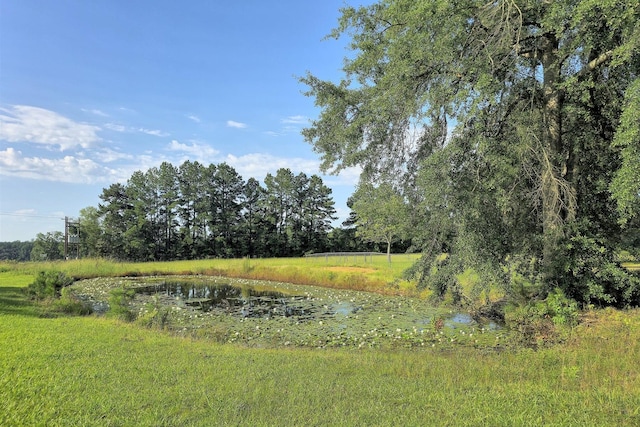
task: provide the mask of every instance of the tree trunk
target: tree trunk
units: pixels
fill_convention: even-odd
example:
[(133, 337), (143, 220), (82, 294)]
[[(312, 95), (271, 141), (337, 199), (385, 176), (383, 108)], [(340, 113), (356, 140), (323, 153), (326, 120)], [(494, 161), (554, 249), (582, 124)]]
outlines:
[(391, 240), (387, 240), (387, 258), (389, 265), (391, 262)]
[(562, 61), (558, 54), (558, 41), (552, 33), (544, 37), (541, 49), (543, 73), (543, 94), (544, 98), (543, 115), (543, 137), (541, 173), (542, 221), (544, 239), (543, 256), (543, 262), (547, 275), (552, 275), (552, 262), (557, 256), (559, 241), (563, 234), (563, 224), (575, 218), (576, 210), (576, 191), (570, 173), (572, 167), (569, 163), (572, 159), (571, 147), (563, 143), (562, 134), (562, 110), (564, 94), (559, 85), (561, 78), (561, 69)]

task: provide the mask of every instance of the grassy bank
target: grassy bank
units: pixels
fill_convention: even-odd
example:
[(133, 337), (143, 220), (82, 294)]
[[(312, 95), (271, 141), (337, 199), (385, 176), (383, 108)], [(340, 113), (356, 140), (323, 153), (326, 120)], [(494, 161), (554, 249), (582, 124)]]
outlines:
[(128, 262), (116, 262), (99, 259), (87, 259), (64, 261), (17, 263), (0, 262), (0, 281), (4, 272), (19, 275), (35, 275), (38, 271), (54, 269), (63, 271), (69, 275), (78, 278), (156, 275), (198, 275), (221, 276), (261, 280), (270, 280), (298, 284), (367, 291), (391, 294), (410, 294), (416, 287), (408, 282), (401, 280), (402, 272), (414, 263), (419, 255), (394, 254), (391, 263), (387, 262), (386, 255), (363, 258), (363, 256), (306, 258), (236, 259), (219, 259), (184, 261), (134, 263)]
[[(0, 274), (0, 415), (0, 425), (192, 426), (231, 425), (474, 425), (514, 425), (629, 426), (640, 424), (640, 311), (603, 310), (588, 313), (565, 344), (537, 351), (480, 352), (469, 347), (443, 350), (318, 350), (295, 348), (259, 349), (177, 337), (100, 317), (40, 318), (38, 309), (25, 299), (21, 288), (34, 279), (30, 272), (44, 267), (26, 264), (3, 268)], [(141, 275), (159, 270), (164, 264), (135, 265)], [(80, 263), (68, 265), (79, 271), (87, 267)]]

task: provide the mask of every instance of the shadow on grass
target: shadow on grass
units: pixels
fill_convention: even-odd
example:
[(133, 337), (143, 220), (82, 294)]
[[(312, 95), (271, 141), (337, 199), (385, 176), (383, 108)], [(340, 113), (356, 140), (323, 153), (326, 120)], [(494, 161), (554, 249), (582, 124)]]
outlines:
[(0, 287), (0, 315), (11, 315), (34, 316), (39, 316), (39, 311), (37, 305), (29, 300), (25, 294), (23, 288), (17, 287)]

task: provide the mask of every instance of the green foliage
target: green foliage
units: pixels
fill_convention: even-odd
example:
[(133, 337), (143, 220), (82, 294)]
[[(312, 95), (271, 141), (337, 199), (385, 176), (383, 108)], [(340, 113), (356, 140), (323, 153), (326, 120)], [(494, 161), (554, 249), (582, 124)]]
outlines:
[(640, 212), (640, 124), (638, 118), (640, 114), (640, 78), (637, 78), (625, 93), (626, 108), (621, 117), (621, 124), (616, 134), (614, 141), (615, 146), (621, 150), (622, 164), (610, 186), (620, 214), (620, 221), (625, 224), (632, 218)]
[(56, 231), (57, 232), (38, 233), (32, 247), (30, 257), (32, 261), (59, 260), (64, 257), (64, 236), (62, 232)]
[(617, 253), (617, 260), (621, 263), (632, 263), (637, 260), (636, 256), (626, 250), (622, 250)]
[(34, 242), (30, 241), (14, 241), (12, 242), (0, 242), (0, 260), (28, 261), (30, 260), (30, 255), (34, 245)]
[(510, 300), (518, 304), (523, 304), (530, 300), (534, 300), (540, 298), (547, 290), (543, 280), (542, 267), (539, 259), (533, 258), (526, 259), (524, 256), (508, 256), (502, 267), (507, 279), (504, 287), (505, 293)]
[(90, 305), (79, 299), (69, 287), (62, 288), (60, 298), (56, 299), (52, 304), (52, 309), (55, 311), (70, 315), (81, 316), (91, 314), (93, 311)]
[(136, 323), (148, 328), (165, 329), (170, 323), (171, 312), (169, 307), (163, 306), (159, 301), (157, 296), (154, 296), (151, 302), (145, 305), (144, 309), (139, 313), (136, 319)]
[[(541, 276), (531, 280), (544, 291), (559, 286), (582, 303), (636, 304), (636, 285), (611, 263), (599, 266), (594, 248), (577, 251), (579, 260), (570, 260), (579, 242), (565, 243), (586, 236), (613, 253), (621, 240), (619, 225), (634, 218), (640, 208), (638, 172), (638, 84), (640, 3), (636, 1), (498, 2), (411, 0), (388, 0), (360, 7), (345, 7), (332, 37), (349, 36), (352, 53), (345, 61), (340, 82), (323, 81), (310, 74), (301, 79), (321, 111), (303, 135), (321, 156), (325, 171), (360, 166), (362, 185), (390, 180), (403, 186), (403, 194), (412, 202), (413, 242), (424, 251), (426, 260), (419, 273), (432, 280), (436, 293), (443, 293), (442, 286), (456, 286), (451, 276), (472, 267), (482, 276), (481, 284), (496, 280), (508, 288), (514, 276), (501, 270), (508, 258), (539, 259)], [(432, 276), (431, 264), (440, 253), (448, 253), (453, 273), (440, 269)]]
[(408, 280), (413, 280), (418, 277), (417, 288), (421, 290), (427, 288), (432, 291), (431, 298), (436, 302), (442, 302), (449, 292), (454, 303), (459, 303), (463, 298), (463, 292), (457, 280), (456, 275), (462, 272), (460, 265), (455, 262), (448, 254), (442, 254), (429, 261), (426, 257), (423, 257), (412, 266), (404, 271), (403, 277)]
[(136, 314), (131, 309), (130, 304), (135, 295), (135, 291), (124, 287), (118, 287), (110, 291), (109, 300), (108, 299), (109, 307), (108, 315), (124, 321), (132, 321), (136, 318)]
[(505, 320), (507, 327), (517, 332), (515, 340), (520, 345), (534, 348), (538, 348), (558, 343), (566, 339), (568, 332), (577, 325), (579, 311), (578, 305), (574, 300), (567, 298), (560, 289), (554, 289), (543, 301), (531, 300), (521, 305), (509, 305), (505, 311)]
[(98, 208), (91, 206), (81, 209), (78, 218), (78, 225), (80, 245), (79, 252), (82, 257), (93, 258), (98, 257), (100, 254), (99, 250), (102, 237), (102, 233)]
[(72, 284), (74, 280), (73, 278), (69, 277), (63, 272), (52, 270), (46, 271), (39, 271), (35, 279), (26, 289), (27, 294), (34, 299), (41, 300), (48, 298), (55, 298), (59, 296), (61, 291), (63, 288)]
[(81, 239), (85, 253), (131, 261), (161, 261), (182, 259), (284, 256), (300, 255), (309, 251), (321, 252), (327, 249), (328, 235), (335, 212), (331, 191), (317, 175), (308, 176), (304, 173), (294, 175), (289, 169), (280, 168), (275, 175), (267, 174), (264, 188), (252, 177), (246, 183), (234, 168), (224, 163), (205, 166), (197, 162), (186, 161), (177, 168), (166, 161), (157, 168), (134, 172), (125, 185), (118, 183), (103, 189), (98, 209), (87, 208), (81, 213)]
[(559, 256), (554, 262), (555, 274), (555, 283), (570, 297), (584, 305), (595, 305), (599, 306), (610, 305), (618, 307), (640, 306), (640, 277), (631, 273), (625, 268), (620, 265), (613, 250), (604, 242), (596, 238), (577, 234), (563, 242), (566, 248), (563, 256)]
[(354, 202), (352, 207), (356, 220), (357, 230), (356, 234), (365, 240), (377, 243), (385, 243), (387, 247), (387, 256), (390, 262), (391, 247), (392, 243), (405, 236), (407, 232), (406, 228), (409, 222), (409, 210), (401, 194), (388, 183), (383, 183), (376, 187), (369, 184), (363, 183), (358, 188), (353, 196)]
[(73, 315), (84, 315), (91, 314), (92, 308), (86, 303), (77, 298), (73, 292), (69, 287), (75, 280), (68, 276), (64, 272), (55, 270), (38, 271), (34, 281), (25, 288), (25, 293), (31, 298), (40, 302), (39, 306), (41, 310), (41, 315), (47, 316), (54, 316), (58, 313)]

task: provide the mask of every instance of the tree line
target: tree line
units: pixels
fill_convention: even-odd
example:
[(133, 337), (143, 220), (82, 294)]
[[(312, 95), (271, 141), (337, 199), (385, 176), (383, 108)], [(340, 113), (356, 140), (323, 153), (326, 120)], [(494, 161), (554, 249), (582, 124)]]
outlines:
[(330, 190), (318, 175), (294, 174), (287, 168), (280, 168), (275, 175), (267, 174), (263, 185), (253, 177), (246, 181), (227, 163), (204, 165), (198, 162), (186, 161), (177, 167), (167, 162), (143, 172), (135, 171), (125, 184), (115, 183), (102, 190), (99, 206), (82, 209), (78, 221), (80, 251), (83, 256), (96, 256), (127, 260), (144, 261), (205, 258), (210, 257), (268, 257), (301, 255), (308, 252), (326, 251), (329, 246), (329, 234), (336, 212)]
[(79, 216), (69, 229), (70, 240), (65, 254), (65, 234), (59, 231), (39, 233), (33, 242), (0, 242), (0, 259), (27, 260), (53, 260), (68, 257), (100, 257), (131, 261), (161, 261), (181, 259), (300, 256), (306, 253), (339, 249), (364, 250), (366, 246), (355, 236), (355, 230), (340, 230), (333, 233), (332, 221), (336, 218), (332, 191), (318, 175), (294, 174), (289, 168), (281, 168), (274, 174), (268, 173), (263, 185), (253, 177), (245, 180), (227, 163), (204, 165), (196, 161), (186, 161), (178, 166), (165, 162), (144, 172), (136, 170), (125, 183), (115, 183), (103, 189), (98, 207), (90, 206), (82, 209)]
[[(360, 197), (361, 189), (346, 202), (353, 211), (341, 227), (332, 227), (336, 212), (330, 190), (318, 175), (294, 174), (287, 168), (281, 168), (274, 174), (268, 174), (262, 184), (253, 177), (246, 181), (227, 163), (206, 166), (198, 162), (186, 161), (178, 167), (166, 162), (145, 172), (135, 171), (125, 183), (115, 183), (102, 190), (100, 205), (83, 208), (77, 220), (69, 221), (68, 240), (65, 251), (65, 234), (60, 231), (40, 233), (31, 242), (0, 242), (0, 259), (40, 261), (82, 257), (100, 257), (131, 261), (162, 261), (182, 259), (301, 256), (307, 253), (365, 251), (404, 252), (411, 247), (411, 235), (403, 227), (405, 206), (388, 206), (389, 201), (397, 201), (397, 195), (386, 201), (386, 193), (380, 197)], [(384, 221), (373, 221), (375, 216), (385, 217)]]
[(0, 242), (0, 260), (30, 261), (31, 257), (31, 253), (34, 246), (34, 241), (12, 241), (10, 242)]

